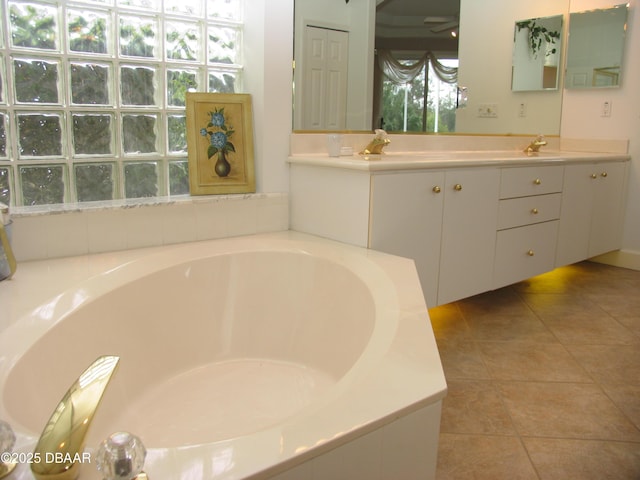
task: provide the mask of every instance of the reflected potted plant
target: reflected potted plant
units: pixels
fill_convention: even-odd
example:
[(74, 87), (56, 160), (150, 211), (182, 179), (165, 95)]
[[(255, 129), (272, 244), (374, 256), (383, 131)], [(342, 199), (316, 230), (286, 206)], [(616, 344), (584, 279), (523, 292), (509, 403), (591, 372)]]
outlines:
[(235, 148), (233, 144), (230, 140), (234, 132), (233, 127), (226, 124), (226, 120), (224, 114), (224, 107), (220, 109), (216, 107), (213, 112), (208, 112), (210, 119), (206, 127), (200, 130), (201, 136), (210, 136), (210, 143), (207, 150), (207, 157), (210, 159), (217, 156), (214, 166), (214, 170), (217, 176), (222, 177), (228, 176), (231, 170), (231, 166), (226, 156), (231, 152), (235, 152)]
[(529, 47), (534, 57), (537, 57), (538, 53), (544, 45), (546, 51), (544, 55), (551, 55), (556, 53), (556, 47), (546, 50), (546, 45), (549, 44), (554, 45), (560, 37), (560, 32), (547, 29), (546, 27), (536, 22), (536, 18), (526, 20), (517, 22), (516, 23), (517, 30), (528, 29)]

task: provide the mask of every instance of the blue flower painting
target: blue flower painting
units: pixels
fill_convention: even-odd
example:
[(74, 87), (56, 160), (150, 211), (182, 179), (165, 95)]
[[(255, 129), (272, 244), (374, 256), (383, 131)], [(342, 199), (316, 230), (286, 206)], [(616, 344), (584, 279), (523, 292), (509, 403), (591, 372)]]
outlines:
[(220, 109), (216, 107), (213, 112), (208, 112), (210, 119), (206, 127), (200, 129), (200, 136), (209, 137), (209, 144), (207, 150), (207, 156), (210, 160), (217, 156), (214, 167), (214, 170), (219, 177), (225, 177), (229, 175), (231, 167), (227, 159), (228, 154), (236, 151), (234, 145), (230, 140), (235, 132), (232, 126), (227, 125), (227, 121), (224, 111), (224, 107)]

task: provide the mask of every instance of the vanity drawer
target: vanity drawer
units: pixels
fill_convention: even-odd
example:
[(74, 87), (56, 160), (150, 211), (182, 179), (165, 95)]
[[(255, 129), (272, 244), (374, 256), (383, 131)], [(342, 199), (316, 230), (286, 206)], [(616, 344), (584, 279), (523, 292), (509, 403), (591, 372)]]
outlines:
[(555, 194), (540, 195), (499, 200), (498, 223), (497, 229), (499, 230), (548, 221), (559, 218), (560, 212), (562, 193), (553, 193)]
[(555, 265), (555, 250), (559, 220), (504, 230), (497, 232), (496, 252), (493, 281), (493, 288), (499, 288), (552, 270)]
[(515, 167), (502, 169), (501, 175), (500, 198), (511, 198), (552, 193), (562, 192), (564, 167), (552, 165), (552, 166)]

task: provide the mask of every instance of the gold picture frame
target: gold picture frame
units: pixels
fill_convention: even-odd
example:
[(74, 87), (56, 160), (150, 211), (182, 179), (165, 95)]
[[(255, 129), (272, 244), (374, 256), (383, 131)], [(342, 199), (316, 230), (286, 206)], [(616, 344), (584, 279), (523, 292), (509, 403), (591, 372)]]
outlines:
[(247, 94), (198, 93), (188, 92), (186, 96), (186, 117), (188, 158), (190, 193), (194, 195), (205, 195), (255, 192), (255, 184), (251, 95)]

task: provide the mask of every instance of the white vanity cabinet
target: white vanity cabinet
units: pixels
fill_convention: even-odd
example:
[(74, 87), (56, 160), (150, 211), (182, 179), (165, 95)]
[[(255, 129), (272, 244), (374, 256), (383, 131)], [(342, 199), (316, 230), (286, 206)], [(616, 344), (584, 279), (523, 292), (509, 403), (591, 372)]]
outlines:
[(625, 193), (628, 162), (596, 162), (592, 163), (566, 165), (565, 176), (563, 188), (563, 198), (559, 229), (556, 259), (556, 266), (566, 265), (618, 249), (621, 245)]
[(427, 305), (439, 305), (470, 296), (490, 289), (491, 285), (495, 244), (496, 207), (500, 176), (498, 168), (474, 168), (470, 169), (453, 169), (442, 172), (425, 170), (398, 173), (378, 174), (372, 176), (370, 215), (369, 248), (413, 258), (416, 263)]
[(536, 166), (526, 167), (503, 168), (500, 189), (500, 200), (498, 206), (498, 222), (496, 246), (496, 259), (493, 274), (493, 288), (499, 288), (554, 269), (555, 262), (556, 243), (562, 196), (564, 166)]
[(360, 158), (332, 159), (325, 157), (290, 158), (290, 228), (348, 243), (410, 258), (415, 261), (427, 304), (432, 307), (508, 285), (577, 261), (620, 248), (628, 157), (574, 153), (565, 157), (538, 159), (517, 157), (504, 160), (487, 155), (481, 160), (453, 153), (448, 155), (420, 158), (389, 156), (368, 161)]
[(427, 304), (436, 306), (437, 302), (444, 198), (444, 172), (423, 170), (409, 173), (393, 173), (373, 175), (371, 179), (371, 201), (369, 239), (368, 243), (370, 248), (414, 259)]
[(488, 167), (468, 169), (451, 169), (446, 172), (444, 188), (444, 205), (437, 305), (443, 304), (490, 290), (492, 286), (492, 276), (496, 239), (497, 207), (500, 178), (500, 169)]

